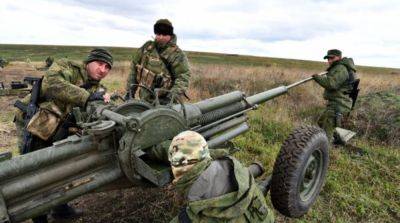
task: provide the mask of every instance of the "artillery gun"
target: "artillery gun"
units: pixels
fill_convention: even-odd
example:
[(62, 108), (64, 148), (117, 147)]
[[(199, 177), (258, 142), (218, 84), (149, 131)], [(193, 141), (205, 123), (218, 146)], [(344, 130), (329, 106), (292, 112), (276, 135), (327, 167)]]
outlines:
[[(3, 153), (4, 161), (0, 162), (0, 222), (17, 222), (37, 216), (60, 204), (65, 203), (87, 193), (130, 187), (162, 187), (172, 181), (169, 163), (164, 158), (156, 159), (151, 155), (156, 150), (165, 156), (170, 140), (179, 133), (188, 129), (199, 132), (205, 137), (211, 150), (215, 149), (249, 129), (246, 113), (257, 108), (260, 104), (286, 93), (290, 89), (310, 80), (309, 78), (290, 85), (278, 87), (247, 97), (240, 90), (191, 104), (152, 105), (142, 101), (130, 100), (118, 106), (92, 104), (87, 107), (86, 114), (74, 109), (75, 118), (82, 129), (81, 134), (71, 136), (55, 143), (51, 146), (34, 152), (12, 158)], [(306, 213), (317, 197), (323, 185), (328, 163), (328, 140), (323, 130), (316, 127), (308, 126), (297, 128), (284, 143), (276, 160), (271, 181), (264, 184), (265, 188), (270, 188), (272, 203), (276, 209), (287, 216), (298, 217)]]

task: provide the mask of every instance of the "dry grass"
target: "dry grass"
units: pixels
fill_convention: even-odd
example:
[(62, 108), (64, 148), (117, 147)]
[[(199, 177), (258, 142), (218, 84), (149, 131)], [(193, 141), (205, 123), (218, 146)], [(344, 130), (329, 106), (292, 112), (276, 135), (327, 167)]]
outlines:
[[(283, 85), (287, 85), (310, 76), (311, 74), (321, 72), (320, 70), (310, 70), (294, 69), (259, 66), (237, 66), (218, 64), (191, 64), (192, 76), (188, 94), (192, 102), (219, 95), (237, 90), (244, 91), (246, 95), (250, 95)], [(323, 89), (312, 81), (297, 88), (290, 90), (289, 95), (280, 98), (268, 104), (269, 106), (274, 105), (278, 111), (276, 115), (288, 117), (287, 121), (304, 122), (310, 122), (314, 121), (316, 117), (311, 117), (307, 116), (310, 110), (315, 110), (322, 107), (324, 103), (322, 96)], [(361, 89), (360, 95), (365, 95), (369, 93), (385, 90), (392, 89), (400, 85), (400, 75), (396, 74), (388, 74), (382, 75), (370, 73), (359, 73), (358, 75), (361, 79), (360, 89)], [(124, 93), (127, 78), (130, 70), (130, 62), (122, 62), (116, 63), (111, 73), (104, 81), (110, 90)]]
[[(286, 85), (310, 76), (311, 74), (321, 72), (320, 70), (310, 70), (292, 69), (260, 66), (258, 67), (252, 66), (250, 67), (242, 66), (203, 64), (191, 64), (192, 73), (192, 77), (189, 89), (189, 95), (192, 101), (196, 101), (226, 93), (236, 90), (240, 90), (250, 95), (282, 85)], [(387, 89), (392, 89), (400, 85), (400, 75), (396, 74), (390, 74), (382, 75), (370, 73), (359, 73), (358, 75), (361, 79), (361, 95)], [(310, 103), (323, 105), (323, 100), (321, 96), (322, 90), (317, 84), (310, 82), (291, 93), (297, 103), (308, 107)], [(103, 82), (112, 90), (120, 92), (124, 92), (125, 85), (130, 69), (130, 64), (127, 60), (126, 62), (117, 62), (110, 74)]]

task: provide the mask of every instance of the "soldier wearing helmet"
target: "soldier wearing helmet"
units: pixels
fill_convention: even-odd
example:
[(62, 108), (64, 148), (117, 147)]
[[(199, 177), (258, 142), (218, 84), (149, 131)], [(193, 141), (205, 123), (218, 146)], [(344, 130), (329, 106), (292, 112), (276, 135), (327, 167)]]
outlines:
[(264, 196), (247, 168), (244, 167), (239, 161), (232, 157), (228, 156), (214, 160), (210, 156), (207, 143), (201, 135), (192, 131), (185, 131), (174, 137), (169, 148), (168, 155), (174, 177), (173, 183), (176, 188), (178, 194), (185, 200), (186, 206), (182, 208), (180, 212), (171, 222), (273, 222), (274, 217), (272, 212), (268, 208)]
[(178, 99), (186, 95), (185, 93), (188, 87), (191, 73), (186, 55), (177, 45), (177, 37), (174, 32), (174, 29), (171, 22), (167, 19), (159, 19), (154, 25), (155, 40), (147, 41), (133, 56), (131, 72), (128, 79), (126, 88), (127, 92), (125, 98), (129, 99), (134, 97), (140, 99), (150, 102), (154, 102), (154, 96), (147, 90), (141, 87), (138, 87), (139, 84), (151, 90), (160, 89), (158, 94), (160, 103), (163, 104), (167, 104), (173, 99)]

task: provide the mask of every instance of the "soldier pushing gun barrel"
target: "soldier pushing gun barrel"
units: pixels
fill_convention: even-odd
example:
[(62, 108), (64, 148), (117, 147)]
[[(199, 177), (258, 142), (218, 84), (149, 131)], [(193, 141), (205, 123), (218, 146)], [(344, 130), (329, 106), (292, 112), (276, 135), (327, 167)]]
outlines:
[(342, 52), (336, 49), (328, 50), (327, 55), (323, 58), (328, 60), (329, 66), (325, 75), (313, 75), (313, 79), (322, 87), (325, 89), (323, 97), (327, 102), (326, 108), (318, 121), (318, 125), (325, 130), (330, 140), (337, 144), (345, 144), (355, 133), (341, 128), (343, 120), (347, 119), (356, 102), (359, 90), (358, 88), (360, 80), (357, 78), (355, 65), (352, 58), (342, 57)]

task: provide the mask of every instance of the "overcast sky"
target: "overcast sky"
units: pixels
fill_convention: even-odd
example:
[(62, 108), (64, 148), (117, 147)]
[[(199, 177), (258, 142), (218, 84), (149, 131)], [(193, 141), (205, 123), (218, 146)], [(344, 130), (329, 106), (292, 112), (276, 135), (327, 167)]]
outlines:
[(340, 48), (345, 56), (353, 57), (357, 64), (376, 66), (400, 67), (400, 0), (279, 0), (246, 1), (242, 0), (203, 0), (199, 1), (179, 0), (166, 1), (162, 0), (52, 0), (0, 0), (0, 43), (31, 44), (82, 45), (139, 47), (146, 41), (153, 37), (153, 23), (160, 18), (169, 18), (172, 22), (178, 38), (178, 45), (185, 50), (229, 53), (313, 60), (321, 60), (329, 48)]

